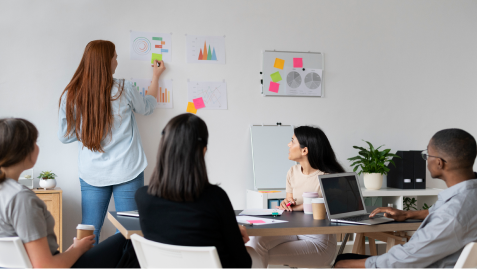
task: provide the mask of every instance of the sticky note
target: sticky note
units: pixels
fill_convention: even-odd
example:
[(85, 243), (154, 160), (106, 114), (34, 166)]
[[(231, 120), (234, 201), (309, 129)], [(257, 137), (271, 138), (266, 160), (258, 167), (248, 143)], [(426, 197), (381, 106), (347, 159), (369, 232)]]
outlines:
[(160, 54), (152, 53), (151, 60), (151, 64), (154, 63), (154, 60), (162, 61), (162, 54)]
[(303, 62), (302, 58), (293, 58), (293, 67), (296, 68), (302, 68), (303, 66)]
[(273, 82), (277, 82), (282, 80), (280, 73), (278, 71), (270, 75)]
[(265, 221), (261, 220), (247, 220), (247, 222), (255, 224), (256, 223), (267, 223)]
[(188, 102), (187, 108), (186, 112), (187, 112), (191, 113), (196, 114), (197, 110), (195, 107), (194, 103), (192, 102)]
[(203, 98), (201, 97), (199, 98), (193, 99), (193, 102), (196, 109), (200, 109), (205, 107), (205, 105), (203, 101)]
[(280, 84), (276, 83), (271, 81), (269, 87), (269, 91), (273, 92), (278, 93)]
[(275, 60), (274, 67), (280, 69), (284, 70), (283, 69), (285, 63), (285, 60), (277, 58)]

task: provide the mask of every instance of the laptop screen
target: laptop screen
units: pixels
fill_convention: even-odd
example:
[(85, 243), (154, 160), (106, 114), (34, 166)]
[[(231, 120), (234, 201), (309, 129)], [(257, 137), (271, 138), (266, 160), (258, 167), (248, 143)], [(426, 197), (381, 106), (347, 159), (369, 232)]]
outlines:
[(356, 176), (352, 175), (353, 176), (346, 176), (332, 177), (322, 178), (322, 182), (321, 191), (325, 194), (330, 215), (332, 215), (357, 211), (364, 210), (358, 184), (356, 180)]

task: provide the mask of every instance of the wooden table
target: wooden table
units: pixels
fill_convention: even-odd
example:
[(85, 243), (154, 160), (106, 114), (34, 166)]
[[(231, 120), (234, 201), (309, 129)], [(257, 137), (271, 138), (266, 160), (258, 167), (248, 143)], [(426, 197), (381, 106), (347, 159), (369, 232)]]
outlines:
[[(360, 225), (333, 223), (327, 220), (314, 220), (312, 215), (301, 212), (284, 212), (280, 217), (262, 216), (265, 218), (281, 220), (285, 220), (289, 222), (266, 225), (245, 226), (249, 236), (270, 236), (293, 235), (318, 234), (335, 234), (344, 233), (348, 234), (357, 233), (352, 253), (364, 253), (364, 236), (378, 235), (378, 240), (385, 240), (388, 244), (388, 249), (396, 244), (403, 243), (400, 236), (392, 235), (388, 232), (405, 231), (414, 231), (419, 228), (421, 221), (410, 220), (403, 222), (393, 222), (385, 224), (375, 225)], [(108, 214), (108, 218), (119, 231), (128, 239), (133, 234), (137, 234), (143, 236), (140, 226), (138, 218), (132, 217), (118, 216), (116, 212), (110, 211)], [(342, 252), (348, 238), (346, 236), (342, 243), (340, 252)], [(235, 212), (237, 216), (243, 210), (237, 210)], [(374, 254), (373, 250), (370, 254)], [(389, 240), (390, 237), (393, 241)]]
[(55, 221), (54, 231), (58, 240), (59, 250), (61, 252), (63, 251), (62, 244), (62, 189), (57, 187), (53, 189), (47, 189), (39, 188), (31, 189), (40, 199), (44, 201), (46, 205), (48, 210), (52, 215)]

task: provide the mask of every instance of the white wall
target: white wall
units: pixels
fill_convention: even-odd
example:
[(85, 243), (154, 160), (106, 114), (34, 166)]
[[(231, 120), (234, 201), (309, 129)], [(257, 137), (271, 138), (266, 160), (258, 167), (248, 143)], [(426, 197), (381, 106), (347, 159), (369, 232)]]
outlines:
[[(186, 111), (187, 79), (210, 80), (226, 80), (228, 93), (228, 111), (198, 111), (209, 126), (210, 140), (207, 162), (211, 181), (220, 184), (227, 192), (235, 208), (245, 207), (245, 189), (253, 187), (249, 128), (249, 124), (276, 123), (299, 125), (308, 124), (318, 125), (326, 132), (342, 164), (349, 168), (348, 158), (357, 154), (352, 145), (363, 145), (362, 138), (377, 145), (384, 144), (394, 150), (424, 149), (432, 135), (440, 129), (451, 127), (463, 128), (477, 137), (477, 127), (474, 121), (477, 84), (477, 1), (363, 1), (286, 1), (280, 0), (250, 1), (1, 1), (0, 6), (0, 117), (23, 117), (33, 122), (40, 131), (39, 144), (41, 151), (35, 171), (52, 170), (59, 175), (59, 185), (64, 191), (63, 203), (65, 247), (71, 244), (75, 226), (81, 221), (80, 190), (77, 172), (77, 144), (63, 145), (57, 139), (57, 113), (58, 99), (78, 65), (85, 46), (90, 40), (103, 39), (116, 43), (119, 65), (115, 76), (119, 78), (149, 78), (152, 73), (148, 63), (129, 60), (129, 30), (172, 32), (172, 61), (163, 76), (174, 80), (174, 110), (158, 110), (149, 117), (137, 116), (149, 164), (145, 174), (147, 183), (154, 165), (160, 132), (170, 118)], [(325, 52), (325, 84), (326, 98), (310, 98), (262, 97), (258, 89), (261, 53), (265, 49)], [(226, 65), (185, 64), (185, 34), (226, 35)], [(115, 230), (106, 219), (104, 235), (109, 235)], [(429, 185), (443, 187), (442, 182), (430, 180)]]

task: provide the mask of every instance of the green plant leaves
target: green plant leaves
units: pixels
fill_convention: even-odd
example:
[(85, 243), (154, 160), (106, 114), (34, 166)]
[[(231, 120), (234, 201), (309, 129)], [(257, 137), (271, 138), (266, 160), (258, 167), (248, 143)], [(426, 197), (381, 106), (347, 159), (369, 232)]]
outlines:
[(381, 151), (379, 149), (385, 145), (382, 145), (376, 148), (369, 142), (364, 140), (363, 141), (367, 143), (369, 147), (369, 149), (357, 146), (352, 147), (359, 150), (358, 154), (360, 155), (353, 157), (347, 159), (352, 162), (351, 167), (353, 167), (353, 171), (355, 172), (359, 169), (361, 169), (357, 174), (366, 173), (379, 173), (385, 175), (391, 170), (386, 166), (386, 163), (392, 163), (395, 167), (395, 164), (392, 160), (393, 157), (401, 158), (398, 155), (390, 153), (391, 149), (385, 149)]

